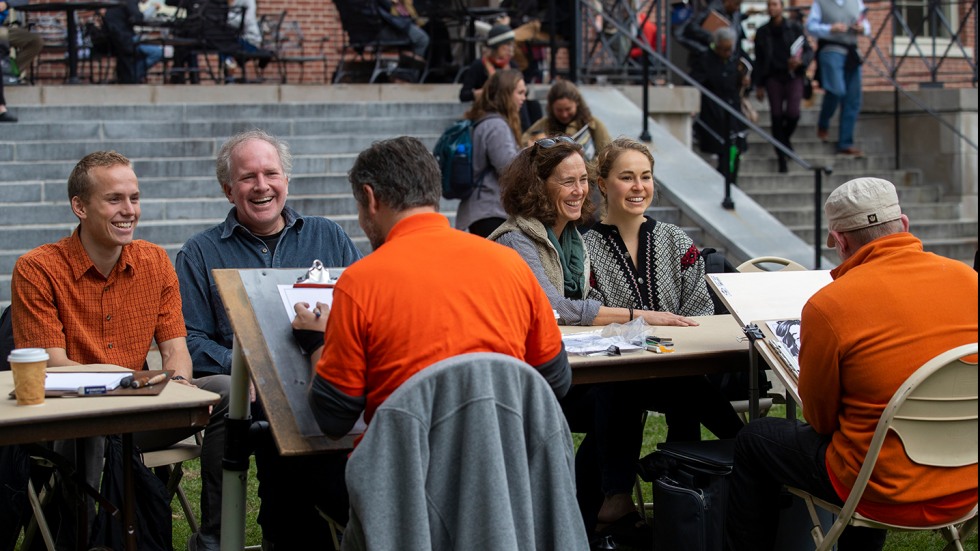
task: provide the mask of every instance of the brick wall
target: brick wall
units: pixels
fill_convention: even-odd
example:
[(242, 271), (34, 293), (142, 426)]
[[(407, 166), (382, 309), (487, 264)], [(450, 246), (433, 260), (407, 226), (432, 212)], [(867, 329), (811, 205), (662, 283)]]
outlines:
[[(321, 37), (329, 37), (324, 49), (327, 59), (325, 73), (321, 63), (306, 63), (303, 79), (303, 83), (328, 83), (337, 63), (344, 37), (337, 12), (332, 2), (320, 0), (258, 0), (258, 14), (273, 18), (286, 11), (286, 20), (298, 22), (304, 37), (304, 55), (316, 55), (320, 53)], [(869, 89), (887, 89), (891, 87), (881, 73), (889, 74), (896, 61), (892, 59), (892, 20), (890, 16), (890, 3), (867, 0), (873, 35), (878, 35), (877, 50), (867, 58), (864, 70), (864, 86)], [(929, 65), (938, 63), (935, 59), (918, 56), (911, 52), (901, 65), (896, 77), (903, 86), (912, 87), (930, 81)], [(967, 59), (949, 57), (940, 64), (937, 80), (944, 82), (946, 87), (972, 87), (972, 75)], [(64, 51), (60, 49), (44, 52), (41, 57), (43, 62), (37, 75), (42, 82), (60, 82), (65, 76)], [(975, 58), (976, 36), (976, 8), (965, 2), (954, 6), (960, 15), (961, 39)], [(300, 66), (291, 64), (286, 67), (288, 83), (300, 83)], [(96, 17), (95, 12), (77, 12), (82, 22)], [(278, 76), (273, 66), (266, 70), (266, 77), (275, 80)], [(812, 2), (792, 0), (791, 5), (805, 7)], [(862, 52), (867, 51), (870, 41), (862, 38)], [(83, 62), (79, 72), (88, 75), (87, 65)], [(560, 65), (564, 65), (567, 56), (559, 54)], [(584, 25), (585, 29), (590, 30), (592, 25)], [(586, 39), (584, 43), (589, 44), (592, 40)], [(884, 24), (884, 30), (877, 34)]]

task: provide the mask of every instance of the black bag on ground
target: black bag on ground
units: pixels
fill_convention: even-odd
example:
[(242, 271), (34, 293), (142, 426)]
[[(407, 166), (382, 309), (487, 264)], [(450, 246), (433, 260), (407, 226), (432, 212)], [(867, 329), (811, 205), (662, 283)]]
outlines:
[[(143, 464), (138, 450), (135, 445), (133, 455), (128, 459), (133, 465), (137, 546), (142, 551), (172, 551), (172, 515), (169, 496), (165, 484)], [(125, 548), (125, 538), (122, 509), (124, 504), (123, 461), (121, 436), (111, 436), (106, 439), (105, 465), (102, 479), (101, 494), (121, 509), (116, 516), (101, 508), (97, 513), (91, 536), (91, 547), (102, 547), (120, 551)]]
[(728, 492), (728, 475), (732, 473), (734, 439), (693, 442), (666, 442), (658, 444), (658, 450), (641, 459), (639, 468), (640, 477), (653, 483), (654, 548), (660, 551), (722, 551), (724, 547), (724, 526)]

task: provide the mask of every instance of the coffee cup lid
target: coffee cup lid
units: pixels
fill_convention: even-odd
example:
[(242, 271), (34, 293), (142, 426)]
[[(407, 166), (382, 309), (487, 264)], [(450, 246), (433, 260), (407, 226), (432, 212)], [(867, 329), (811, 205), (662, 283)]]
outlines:
[(16, 349), (11, 351), (7, 359), (9, 363), (23, 363), (43, 361), (46, 361), (50, 358), (44, 348), (24, 348), (22, 349)]

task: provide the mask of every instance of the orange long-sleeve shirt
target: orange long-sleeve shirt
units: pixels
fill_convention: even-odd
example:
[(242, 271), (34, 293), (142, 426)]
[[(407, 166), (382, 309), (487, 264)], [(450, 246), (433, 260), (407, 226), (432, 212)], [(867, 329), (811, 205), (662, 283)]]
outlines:
[[(834, 281), (813, 295), (802, 312), (799, 390), (805, 419), (821, 434), (833, 434), (826, 455), (827, 470), (840, 498), (846, 499), (865, 458), (880, 415), (898, 387), (922, 364), (950, 348), (978, 341), (978, 274), (966, 264), (924, 252), (920, 241), (907, 232), (880, 238), (864, 246), (832, 272)], [(888, 435), (858, 511), (872, 518), (919, 525), (945, 520), (967, 511), (977, 499), (978, 467), (938, 468), (917, 465), (908, 459), (895, 435)]]

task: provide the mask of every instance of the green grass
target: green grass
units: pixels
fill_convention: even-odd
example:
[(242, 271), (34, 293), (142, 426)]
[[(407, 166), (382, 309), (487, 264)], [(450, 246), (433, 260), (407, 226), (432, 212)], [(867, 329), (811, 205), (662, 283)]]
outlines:
[[(940, 534), (929, 532), (905, 532), (891, 531), (888, 535), (883, 551), (923, 551), (942, 550), (945, 546), (945, 541)], [(655, 450), (656, 443), (664, 441), (666, 436), (666, 424), (663, 417), (651, 412), (645, 427), (641, 457)], [(978, 537), (975, 530), (964, 543), (964, 548), (968, 551), (978, 551)], [(652, 492), (651, 483), (641, 482), (642, 494), (647, 503), (651, 500)], [(785, 417), (785, 406), (777, 405), (769, 412), (769, 416), (778, 417)], [(702, 427), (702, 437), (706, 439), (715, 438)], [(582, 435), (573, 435), (577, 447)]]
[[(939, 534), (926, 532), (890, 532), (884, 548), (885, 551), (929, 551), (944, 549), (944, 540)], [(259, 505), (254, 459), (250, 465), (246, 502), (246, 531), (245, 538), (246, 546), (257, 546), (261, 544), (261, 531), (256, 521)], [(199, 519), (200, 477), (199, 461), (195, 460), (184, 464), (185, 472), (182, 485)], [(642, 456), (654, 451), (656, 443), (663, 441), (666, 435), (666, 426), (662, 416), (650, 413), (645, 429)], [(173, 504), (173, 542), (175, 551), (181, 551), (185, 549), (190, 530), (176, 498)], [(968, 551), (978, 551), (977, 533), (975, 531), (963, 544)], [(651, 483), (641, 482), (642, 493), (646, 502), (650, 501), (652, 494)], [(786, 413), (782, 406), (775, 406), (769, 416), (782, 416)], [(574, 434), (573, 437), (576, 447), (581, 440), (582, 435)], [(710, 434), (703, 430), (703, 438), (713, 438)]]
[[(248, 547), (261, 545), (262, 535), (257, 519), (260, 501), (257, 493), (258, 489), (255, 461), (251, 457), (248, 478), (246, 500), (246, 514), (245, 545)], [(184, 475), (181, 484), (190, 502), (198, 520), (200, 519), (200, 498), (201, 484), (199, 459), (184, 463)], [(176, 496), (172, 504), (173, 516), (173, 545), (175, 551), (182, 551), (186, 549), (186, 543), (190, 534), (190, 529)]]

